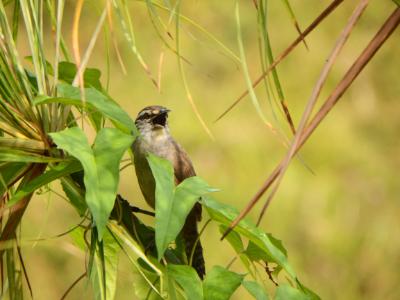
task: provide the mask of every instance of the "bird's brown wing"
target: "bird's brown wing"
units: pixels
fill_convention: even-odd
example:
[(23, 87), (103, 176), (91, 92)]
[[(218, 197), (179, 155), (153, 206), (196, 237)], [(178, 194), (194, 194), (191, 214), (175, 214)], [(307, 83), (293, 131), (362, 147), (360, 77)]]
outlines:
[[(198, 201), (194, 206), (186, 219), (182, 232), (185, 242), (186, 253), (188, 261), (193, 251), (193, 258), (192, 265), (196, 270), (201, 279), (203, 279), (205, 274), (205, 264), (203, 255), (203, 251), (201, 243), (198, 239), (199, 233), (198, 234), (197, 222), (201, 221), (202, 207)], [(187, 178), (197, 175), (187, 154), (180, 145), (173, 141), (173, 145), (176, 154), (173, 162), (175, 177), (175, 181), (177, 185)]]
[(175, 155), (173, 163), (175, 176), (176, 184), (178, 184), (188, 177), (191, 177), (196, 175), (194, 168), (189, 157), (185, 151), (179, 144), (174, 141), (173, 142), (174, 151)]
[[(173, 165), (174, 167), (175, 181), (176, 185), (177, 185), (187, 178), (191, 177), (196, 175), (194, 168), (188, 155), (182, 147), (177, 143), (173, 140), (173, 145), (175, 148), (175, 152), (177, 155), (175, 156)], [(197, 221), (201, 221), (202, 208), (200, 204), (196, 203), (192, 211), (195, 216)]]

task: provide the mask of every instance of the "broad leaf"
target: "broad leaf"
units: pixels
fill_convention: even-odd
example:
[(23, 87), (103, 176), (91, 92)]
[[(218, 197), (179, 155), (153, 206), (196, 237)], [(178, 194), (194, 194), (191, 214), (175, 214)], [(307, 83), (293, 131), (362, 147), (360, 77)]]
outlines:
[(139, 270), (137, 266), (132, 269), (134, 293), (136, 297), (131, 298), (142, 300), (160, 300), (164, 299), (155, 291), (161, 287), (159, 287), (159, 278), (157, 274), (146, 270)]
[[(75, 64), (68, 62), (64, 61), (59, 63), (59, 75), (58, 73), (59, 79), (60, 79), (65, 81), (70, 84), (72, 84), (77, 72), (77, 68)], [(99, 90), (102, 90), (101, 84), (100, 80), (101, 74), (100, 70), (93, 68), (85, 68), (84, 75), (84, 79), (85, 87), (93, 87)]]
[(86, 189), (85, 199), (92, 214), (99, 233), (99, 239), (101, 240), (108, 219), (114, 204), (119, 181), (119, 163), (125, 151), (129, 148), (133, 141), (133, 137), (113, 128), (104, 128), (98, 132), (92, 149), (88, 143), (86, 136), (81, 129), (75, 127), (59, 132), (49, 133), (58, 147), (66, 151), (80, 161), (84, 170), (84, 181)]
[[(250, 266), (251, 262), (249, 257), (245, 254), (244, 246), (242, 240), (240, 236), (237, 232), (233, 231), (231, 231), (226, 237), (226, 239), (230, 244), (238, 255), (241, 261), (249, 272), (253, 275), (253, 270), (251, 270)], [(225, 232), (226, 231), (228, 227), (225, 225), (221, 224), (219, 227), (221, 234)]]
[(254, 281), (243, 281), (242, 285), (244, 286), (249, 293), (253, 296), (255, 300), (268, 300), (269, 298), (269, 297), (265, 290), (258, 282)]
[(51, 103), (59, 103), (67, 105), (72, 105), (81, 107), (85, 106), (91, 110), (96, 109), (113, 122), (115, 126), (128, 133), (134, 132), (136, 136), (137, 130), (132, 120), (128, 114), (114, 101), (112, 99), (101, 92), (93, 88), (85, 88), (85, 102), (82, 101), (80, 89), (67, 84), (58, 84), (58, 92), (60, 97), (55, 98), (39, 97), (35, 99), (34, 103), (35, 105)]
[(194, 300), (203, 300), (203, 295), (202, 282), (199, 277), (195, 270), (191, 267), (186, 265), (177, 265), (167, 264), (167, 273), (176, 280), (177, 283), (184, 289), (187, 299)]
[(205, 194), (213, 191), (204, 180), (198, 177), (191, 177), (186, 179), (175, 188), (173, 168), (170, 162), (162, 158), (149, 154), (148, 159), (149, 164), (156, 182), (156, 189), (155, 193), (156, 201), (155, 209), (156, 213), (155, 227), (156, 237), (156, 243), (159, 260), (162, 257), (170, 242), (174, 240), (181, 230), (185, 222), (187, 216), (197, 201)]
[(244, 277), (245, 276), (230, 271), (220, 266), (214, 266), (207, 274), (203, 284), (204, 300), (228, 300), (235, 291), (240, 285)]
[[(239, 254), (243, 252), (244, 250), (244, 248), (242, 240), (240, 236), (237, 232), (233, 231), (231, 231), (226, 237), (226, 239), (231, 245), (234, 248), (235, 252)], [(228, 227), (224, 225), (221, 224), (219, 227), (220, 232), (222, 233), (226, 231)]]
[(275, 300), (308, 300), (312, 299), (312, 298), (303, 293), (299, 290), (294, 288), (287, 284), (281, 284), (276, 290), (275, 296)]
[[(287, 261), (286, 253), (282, 250), (282, 244), (276, 239), (271, 238), (271, 235), (266, 234), (254, 225), (246, 220), (242, 220), (235, 228), (235, 231), (251, 240), (255, 244), (265, 252), (267, 253), (271, 260), (284, 268), (291, 278), (296, 281), (297, 277), (294, 271)], [(238, 214), (237, 210), (232, 207), (214, 200), (209, 197), (204, 197), (202, 202), (213, 219), (223, 224), (228, 225), (235, 219)]]

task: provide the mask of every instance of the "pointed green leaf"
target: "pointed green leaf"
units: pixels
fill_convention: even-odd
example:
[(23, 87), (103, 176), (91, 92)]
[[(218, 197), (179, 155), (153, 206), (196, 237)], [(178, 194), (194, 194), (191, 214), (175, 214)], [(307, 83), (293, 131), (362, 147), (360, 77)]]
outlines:
[(142, 300), (164, 300), (153, 288), (150, 284), (153, 284), (154, 288), (159, 289), (159, 278), (157, 274), (149, 271), (145, 269), (139, 269), (139, 267), (134, 267), (132, 270), (133, 280), (133, 284), (135, 297), (131, 298)]
[[(297, 277), (294, 271), (288, 262), (285, 252), (281, 248), (281, 244), (277, 244), (277, 240), (271, 238), (271, 235), (265, 233), (247, 220), (243, 220), (233, 229), (238, 233), (250, 239), (255, 244), (265, 252), (268, 253), (270, 258), (279, 265), (284, 268), (291, 278), (296, 281)], [(203, 197), (202, 202), (213, 219), (223, 224), (228, 225), (235, 219), (238, 214), (237, 210), (230, 206), (216, 201), (208, 197)]]
[(85, 199), (92, 214), (99, 233), (99, 239), (101, 240), (108, 219), (114, 204), (119, 181), (119, 163), (125, 151), (129, 148), (133, 141), (133, 136), (127, 135), (117, 129), (111, 128), (104, 128), (98, 132), (92, 149), (88, 143), (86, 136), (81, 129), (74, 127), (60, 132), (50, 134), (57, 146), (76, 158), (81, 162), (84, 170), (84, 181), (86, 189), (86, 194)]
[[(59, 66), (59, 79), (63, 80), (70, 84), (72, 84), (77, 72), (77, 68), (75, 64), (68, 62), (64, 61), (59, 63), (58, 68)], [(86, 68), (84, 72), (84, 79), (85, 87), (91, 87), (91, 86), (99, 90), (102, 90), (102, 88), (100, 80), (101, 74), (100, 70), (93, 68)]]
[(170, 162), (162, 158), (149, 154), (148, 159), (149, 164), (156, 182), (156, 203), (155, 207), (156, 213), (155, 227), (156, 237), (156, 243), (159, 260), (162, 257), (170, 242), (174, 240), (181, 230), (185, 222), (187, 216), (200, 197), (214, 190), (210, 188), (206, 182), (200, 178), (195, 176), (186, 179), (175, 188), (173, 168)]
[(287, 284), (280, 284), (278, 288), (276, 289), (275, 300), (310, 300), (311, 298), (306, 295), (299, 290), (294, 288)]
[(63, 83), (58, 85), (58, 92), (60, 97), (55, 98), (37, 97), (34, 102), (35, 105), (51, 103), (59, 103), (67, 105), (72, 105), (82, 107), (85, 105), (90, 109), (96, 109), (113, 122), (115, 126), (128, 133), (132, 132), (136, 134), (137, 130), (132, 119), (130, 117), (118, 104), (108, 96), (93, 88), (85, 88), (85, 103), (81, 99), (81, 90), (68, 84)]
[[(226, 237), (226, 239), (231, 245), (237, 254), (244, 252), (244, 248), (242, 240), (240, 236), (237, 232), (233, 231), (231, 231)], [(224, 233), (228, 228), (228, 227), (222, 224), (219, 227), (221, 233)]]
[(188, 299), (199, 300), (203, 300), (203, 295), (202, 282), (195, 270), (191, 267), (186, 265), (177, 265), (167, 264), (167, 270), (168, 274), (175, 279), (178, 284), (183, 288)]
[(258, 282), (254, 281), (244, 281), (242, 284), (246, 289), (254, 298), (256, 300), (267, 300), (270, 298), (264, 289)]
[(204, 300), (227, 300), (231, 298), (231, 296), (240, 285), (244, 277), (245, 276), (230, 271), (220, 266), (214, 266), (207, 274), (203, 284)]

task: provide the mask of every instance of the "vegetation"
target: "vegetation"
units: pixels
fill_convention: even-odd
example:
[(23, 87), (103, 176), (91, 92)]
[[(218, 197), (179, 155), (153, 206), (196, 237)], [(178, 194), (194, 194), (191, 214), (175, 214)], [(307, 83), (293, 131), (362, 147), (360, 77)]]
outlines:
[[(62, 0), (17, 0), (0, 2), (0, 217), (0, 251), (1, 297), (12, 299), (32, 298), (35, 294), (24, 258), (24, 248), (47, 239), (27, 240), (20, 228), (35, 194), (62, 197), (80, 219), (67, 232), (58, 234), (56, 239), (68, 235), (71, 245), (87, 255), (82, 261), (84, 273), (70, 284), (62, 298), (67, 297), (81, 279), (90, 282), (92, 298), (111, 299), (115, 297), (118, 273), (132, 273), (134, 291), (138, 299), (229, 299), (240, 286), (251, 297), (258, 299), (319, 299), (318, 295), (304, 285), (288, 260), (288, 253), (281, 241), (258, 227), (277, 190), (292, 159), (298, 160), (304, 169), (312, 173), (314, 169), (297, 153), (400, 23), (400, 10), (397, 1), (388, 1), (395, 11), (381, 22), (381, 27), (342, 77), (316, 113), (312, 114), (319, 96), (338, 57), (368, 5), (368, 0), (358, 2), (335, 43), (322, 69), (298, 124), (294, 120), (276, 67), (297, 47), (308, 48), (307, 36), (321, 24), (343, 1), (333, 0), (303, 31), (288, 0), (281, 1), (297, 33), (296, 40), (280, 54), (274, 57), (268, 24), (269, 8), (266, 0), (246, 4), (236, 1), (233, 8), (238, 54), (184, 12), (181, 1), (142, 1), (133, 4), (123, 0), (101, 1), (76, 1), (74, 8)], [(168, 207), (156, 207), (155, 215), (139, 207), (135, 201), (141, 194), (129, 194), (125, 200), (119, 191), (120, 173), (127, 167), (131, 168), (130, 146), (138, 134), (130, 114), (112, 97), (111, 50), (115, 52), (122, 69), (126, 69), (118, 45), (118, 38), (123, 38), (138, 63), (137, 72), (143, 72), (154, 90), (162, 92), (161, 77), (165, 53), (172, 53), (177, 60), (176, 68), (189, 103), (205, 133), (213, 140), (214, 135), (197, 108), (186, 69), (192, 63), (183, 51), (186, 45), (181, 36), (185, 34), (185, 26), (190, 26), (242, 70), (247, 89), (219, 119), (248, 95), (260, 120), (283, 146), (287, 153), (242, 211), (216, 199), (214, 185), (198, 177), (191, 177), (175, 188), (171, 164), (152, 155), (149, 160), (157, 184), (157, 197), (168, 203)], [(230, 244), (235, 253), (227, 267), (220, 263), (209, 265), (205, 281), (201, 281), (190, 264), (192, 257), (186, 257), (179, 234), (188, 213), (198, 199), (205, 210), (203, 232), (211, 221), (219, 236)], [(152, 27), (162, 45), (158, 75), (148, 64), (138, 44), (139, 28), (134, 28), (132, 5), (141, 5), (146, 8)], [(254, 10), (257, 22), (261, 75), (255, 82), (251, 78), (251, 67), (246, 58), (246, 45), (241, 14), (244, 4)], [(87, 42), (85, 51), (81, 51), (81, 15), (85, 4), (96, 9), (97, 16), (91, 14), (93, 31)], [(101, 47), (99, 37), (104, 37), (106, 49), (105, 77), (99, 69), (89, 67), (92, 54)], [(257, 225), (245, 218), (266, 192), (270, 192), (263, 206), (259, 208)], [(67, 42), (64, 17), (72, 15), (71, 44)], [(268, 99), (269, 115), (265, 115), (265, 105), (259, 100), (261, 92)], [(58, 219), (63, 212), (48, 215), (50, 219)], [(262, 92), (255, 87), (260, 84), (265, 85)], [(62, 185), (58, 191), (52, 187), (56, 183)], [(121, 267), (118, 259), (128, 262)]]

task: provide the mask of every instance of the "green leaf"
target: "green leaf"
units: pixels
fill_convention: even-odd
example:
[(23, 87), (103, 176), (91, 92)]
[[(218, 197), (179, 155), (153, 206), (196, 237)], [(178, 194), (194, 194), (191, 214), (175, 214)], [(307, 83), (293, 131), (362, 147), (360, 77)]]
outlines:
[[(231, 231), (226, 237), (226, 239), (231, 245), (237, 254), (244, 252), (244, 248), (242, 240), (240, 236), (237, 232), (233, 231)], [(223, 233), (229, 228), (226, 226), (221, 224), (219, 227), (221, 233)]]
[(244, 277), (245, 276), (230, 271), (220, 266), (214, 266), (208, 273), (205, 279), (203, 284), (204, 298), (206, 300), (228, 300), (234, 292), (240, 285)]
[(273, 260), (268, 251), (266, 251), (255, 244), (254, 242), (250, 241), (247, 247), (245, 252), (251, 261), (263, 261), (272, 262)]
[[(251, 273), (253, 276), (253, 272), (250, 267), (251, 262), (250, 260), (245, 253), (244, 246), (242, 240), (240, 236), (237, 232), (233, 231), (231, 231), (226, 237), (226, 239), (230, 244), (238, 255), (241, 261), (244, 265), (250, 274)], [(228, 228), (226, 225), (221, 224), (219, 227), (221, 234), (225, 232)]]
[(162, 257), (170, 242), (174, 240), (181, 230), (190, 211), (199, 198), (207, 193), (214, 191), (214, 189), (211, 189), (205, 181), (198, 177), (191, 177), (186, 179), (175, 188), (173, 167), (169, 161), (151, 154), (147, 158), (156, 183), (156, 189), (155, 193), (156, 201), (155, 207), (156, 215), (155, 223), (156, 241), (157, 250), (159, 259)]
[[(96, 247), (94, 257), (94, 261), (91, 272), (89, 272), (90, 276), (90, 280), (92, 285), (95, 299), (114, 299), (116, 289), (118, 261), (120, 249), (120, 246), (112, 234), (107, 229), (103, 236), (103, 255), (100, 255), (99, 247)], [(78, 227), (70, 233), (75, 245), (82, 250), (85, 251), (87, 247), (85, 239), (85, 232), (83, 228)], [(106, 298), (105, 297), (103, 279), (105, 276)], [(96, 240), (92, 240), (91, 243), (98, 244)], [(105, 275), (103, 278), (103, 265), (105, 270)]]
[[(96, 251), (93, 268), (91, 274), (91, 280), (93, 288), (95, 299), (103, 300), (108, 299), (114, 299), (116, 289), (117, 279), (117, 274), (118, 260), (120, 249), (119, 244), (108, 230), (106, 230), (103, 236), (102, 242), (104, 255), (99, 255), (99, 251)], [(104, 293), (104, 289), (103, 278), (105, 278), (106, 293)], [(103, 265), (105, 270), (105, 274), (103, 274)], [(104, 259), (102, 262), (102, 258)]]
[(400, 0), (393, 0), (395, 4), (398, 4), (396, 5), (400, 6)]
[(129, 148), (133, 141), (133, 137), (129, 135), (123, 134), (120, 130), (112, 128), (104, 128), (98, 132), (92, 149), (88, 143), (86, 136), (80, 128), (75, 127), (59, 132), (49, 133), (58, 147), (66, 151), (80, 161), (84, 170), (84, 181), (86, 189), (85, 199), (92, 214), (99, 233), (99, 241), (102, 238), (106, 224), (114, 204), (119, 181), (119, 163), (125, 151)]
[(30, 181), (16, 192), (10, 200), (7, 205), (11, 206), (18, 202), (21, 199), (30, 194), (41, 187), (59, 178), (70, 174), (78, 171), (82, 169), (82, 165), (76, 160), (71, 160), (73, 161), (69, 161), (61, 163), (55, 167)]
[[(52, 66), (46, 59), (45, 64), (45, 68), (46, 72), (50, 75), (53, 75), (54, 73), (54, 71)], [(34, 63), (33, 58), (32, 56), (25, 56), (24, 58), (28, 61), (33, 64)]]
[(287, 284), (280, 284), (278, 288), (276, 289), (275, 300), (308, 300), (313, 299), (303, 293), (299, 290), (294, 288)]
[(101, 92), (93, 88), (85, 88), (85, 103), (81, 99), (81, 94), (80, 89), (67, 84), (58, 84), (58, 90), (60, 97), (53, 98), (39, 97), (34, 100), (35, 105), (51, 103), (60, 103), (66, 105), (72, 105), (80, 107), (84, 107), (85, 104), (88, 109), (95, 109), (102, 113), (103, 115), (111, 120), (115, 126), (128, 133), (133, 133), (137, 136), (137, 130), (132, 119), (130, 117), (115, 101)]
[(153, 272), (149, 272), (147, 269), (139, 270), (137, 266), (132, 269), (133, 278), (133, 282), (134, 292), (137, 299), (144, 300), (160, 300), (164, 299), (151, 287), (150, 283), (154, 285), (154, 287), (159, 288), (159, 278), (157, 274)]
[(239, 1), (236, 1), (235, 10), (236, 21), (237, 33), (237, 40), (239, 48), (240, 58), (241, 63), (244, 77), (247, 85), (250, 98), (257, 112), (261, 119), (264, 123), (268, 123), (267, 119), (264, 114), (262, 110), (254, 89), (252, 83), (250, 76), (248, 65), (246, 61), (246, 57), (245, 52), (242, 36), (241, 29), (241, 24), (239, 10)]
[[(63, 80), (70, 84), (72, 84), (77, 72), (77, 68), (75, 64), (68, 62), (64, 61), (59, 63), (59, 79)], [(84, 79), (85, 87), (93, 87), (99, 90), (102, 90), (102, 88), (100, 80), (101, 74), (100, 70), (93, 68), (85, 68), (84, 75)]]
[[(281, 248), (281, 244), (277, 243), (278, 240), (271, 238), (271, 235), (265, 233), (258, 228), (253, 224), (246, 220), (242, 220), (235, 228), (234, 231), (248, 238), (263, 251), (267, 253), (271, 260), (279, 265), (286, 270), (286, 271), (293, 280), (297, 281), (297, 277), (294, 271), (287, 261), (286, 253)], [(206, 208), (211, 217), (215, 220), (223, 224), (228, 225), (235, 219), (238, 214), (237, 210), (232, 207), (214, 200), (209, 197), (203, 197), (202, 203)]]
[(199, 300), (203, 300), (203, 295), (202, 282), (195, 270), (191, 267), (186, 265), (177, 265), (167, 264), (167, 270), (168, 274), (176, 280), (179, 285), (183, 288), (188, 299)]
[(243, 281), (242, 285), (243, 285), (250, 294), (257, 300), (267, 300), (270, 298), (264, 289), (258, 282), (254, 281)]

